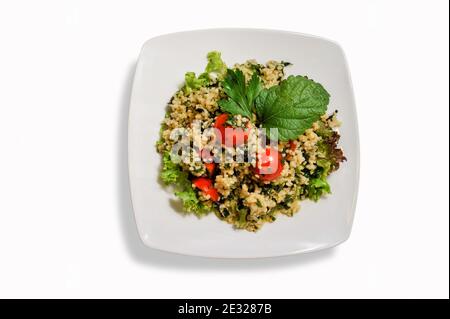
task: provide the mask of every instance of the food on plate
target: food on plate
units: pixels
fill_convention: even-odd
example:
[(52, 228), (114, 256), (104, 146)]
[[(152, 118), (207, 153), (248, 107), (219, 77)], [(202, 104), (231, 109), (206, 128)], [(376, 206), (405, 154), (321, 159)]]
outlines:
[(256, 232), (265, 222), (274, 222), (279, 214), (291, 216), (299, 210), (299, 202), (308, 199), (317, 201), (332, 192), (327, 177), (339, 168), (340, 164), (346, 159), (342, 150), (338, 145), (340, 135), (337, 129), (340, 125), (336, 111), (327, 114), (330, 95), (322, 85), (305, 76), (285, 76), (285, 70), (291, 63), (280, 61), (270, 61), (263, 65), (253, 59), (229, 68), (223, 61), (219, 52), (214, 51), (207, 54), (208, 62), (204, 72), (198, 75), (193, 72), (186, 72), (184, 84), (171, 98), (161, 128), (161, 135), (156, 148), (162, 155), (161, 181), (172, 187), (174, 193), (182, 203), (185, 211), (200, 216), (213, 212), (217, 217), (239, 229)]

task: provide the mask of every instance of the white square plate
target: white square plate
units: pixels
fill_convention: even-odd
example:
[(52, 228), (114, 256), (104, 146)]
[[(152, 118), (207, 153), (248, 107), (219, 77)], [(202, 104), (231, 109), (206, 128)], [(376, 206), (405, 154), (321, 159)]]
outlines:
[[(308, 252), (333, 246), (345, 241), (350, 235), (357, 195), (359, 175), (359, 149), (357, 119), (350, 77), (343, 51), (336, 43), (321, 38), (290, 32), (252, 29), (212, 29), (169, 34), (151, 39), (144, 44), (136, 69), (130, 106), (128, 146), (131, 195), (139, 234), (144, 244), (157, 249), (191, 255), (228, 258), (249, 258), (277, 256)], [(188, 71), (202, 72), (206, 64), (206, 53), (213, 50), (220, 51), (225, 62), (229, 65), (251, 59), (264, 63), (269, 60), (281, 60), (293, 63), (286, 71), (290, 74), (306, 75), (323, 85), (331, 95), (329, 110), (339, 109), (339, 118), (343, 123), (340, 129), (341, 145), (347, 158), (339, 170), (329, 177), (332, 194), (316, 203), (307, 201), (301, 202), (301, 210), (293, 217), (280, 216), (276, 222), (265, 225), (256, 233), (233, 229), (231, 225), (221, 221), (213, 214), (200, 219), (192, 215), (183, 215), (177, 212), (178, 207), (174, 195), (163, 187), (158, 180), (161, 159), (155, 148), (159, 133), (160, 124), (164, 117), (166, 105), (173, 94), (183, 84), (184, 74)]]

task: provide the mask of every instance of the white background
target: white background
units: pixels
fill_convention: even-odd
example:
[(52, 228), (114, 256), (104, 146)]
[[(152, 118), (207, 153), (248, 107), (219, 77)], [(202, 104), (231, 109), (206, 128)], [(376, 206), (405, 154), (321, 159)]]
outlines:
[[(449, 297), (448, 135), (449, 131), (448, 56), (448, 1), (441, 1), (179, 1), (0, 1), (0, 297), (255, 297)], [(210, 27), (249, 27), (282, 29), (323, 36), (338, 41), (346, 52), (352, 74), (359, 117), (361, 141), (361, 173), (360, 192), (352, 236), (341, 247), (317, 253), (267, 260), (229, 261), (177, 256), (144, 248), (139, 241), (133, 221), (128, 192), (126, 160), (126, 124), (131, 81), (140, 47), (147, 38), (170, 32)]]

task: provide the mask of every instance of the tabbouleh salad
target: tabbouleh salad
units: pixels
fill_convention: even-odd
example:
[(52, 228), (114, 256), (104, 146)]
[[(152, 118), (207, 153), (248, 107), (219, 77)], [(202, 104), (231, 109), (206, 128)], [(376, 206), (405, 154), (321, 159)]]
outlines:
[[(186, 72), (184, 86), (174, 94), (169, 103), (166, 115), (161, 127), (161, 135), (156, 148), (162, 155), (161, 181), (172, 186), (175, 194), (182, 203), (185, 211), (200, 216), (213, 212), (220, 219), (239, 229), (256, 232), (266, 222), (274, 222), (278, 214), (291, 216), (299, 210), (299, 201), (307, 199), (317, 201), (331, 192), (327, 176), (338, 169), (345, 157), (338, 145), (339, 140), (337, 111), (326, 113), (330, 96), (323, 86), (305, 76), (285, 76), (285, 69), (291, 63), (280, 61), (269, 61), (263, 65), (252, 59), (228, 69), (219, 52), (214, 51), (207, 54), (208, 62), (205, 71), (198, 76), (192, 72)], [(185, 140), (180, 141), (191, 150), (187, 156), (174, 148), (179, 141), (172, 135), (175, 129), (183, 129)], [(213, 134), (195, 134), (195, 129), (210, 130)], [(234, 161), (237, 155), (243, 156), (245, 161)], [(258, 135), (252, 132), (263, 132)]]

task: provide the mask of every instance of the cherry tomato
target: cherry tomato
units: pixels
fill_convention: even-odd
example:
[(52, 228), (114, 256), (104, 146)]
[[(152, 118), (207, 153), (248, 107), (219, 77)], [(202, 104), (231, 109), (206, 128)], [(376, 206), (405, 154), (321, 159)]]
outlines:
[(210, 196), (211, 200), (216, 201), (220, 200), (219, 199), (219, 195), (217, 191), (213, 186), (212, 180), (208, 178), (204, 177), (193, 178), (192, 182), (196, 188), (200, 190), (205, 194)]
[(264, 181), (270, 181), (274, 180), (280, 176), (283, 166), (281, 163), (281, 153), (274, 148), (267, 146), (265, 150), (257, 155), (256, 163), (256, 167), (254, 168), (254, 172), (259, 175), (260, 179)]
[(221, 134), (222, 142), (224, 144), (228, 147), (237, 146), (241, 145), (247, 141), (249, 136), (249, 129), (233, 128), (231, 126), (226, 124), (226, 122), (228, 119), (228, 114), (224, 113), (217, 117), (215, 122), (214, 127), (218, 129)]

